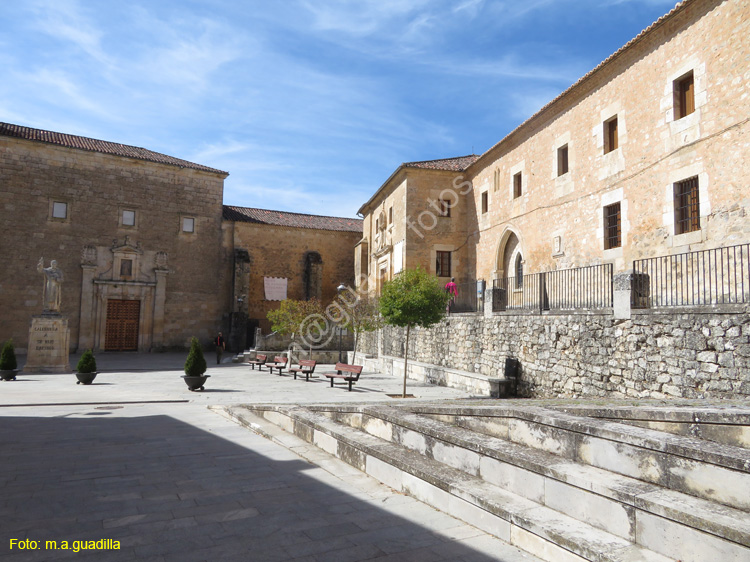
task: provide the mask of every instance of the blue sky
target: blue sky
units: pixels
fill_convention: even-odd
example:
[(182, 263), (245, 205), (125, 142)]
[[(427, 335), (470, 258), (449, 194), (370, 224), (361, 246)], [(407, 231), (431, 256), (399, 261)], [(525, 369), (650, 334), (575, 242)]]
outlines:
[(0, 2), (0, 121), (139, 146), (230, 172), (224, 191), (225, 204), (340, 216), (352, 216), (402, 162), (482, 153), (676, 4), (673, 0), (286, 0), (275, 2), (248, 0), (130, 0), (124, 3), (95, 0), (26, 0)]

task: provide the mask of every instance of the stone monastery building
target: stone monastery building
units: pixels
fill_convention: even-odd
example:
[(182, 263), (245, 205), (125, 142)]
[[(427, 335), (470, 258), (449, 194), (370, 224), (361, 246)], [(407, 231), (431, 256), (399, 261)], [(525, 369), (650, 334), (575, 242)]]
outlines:
[[(653, 398), (750, 397), (750, 88), (750, 3), (746, 0), (684, 0), (483, 154), (401, 164), (361, 208), (365, 232), (354, 253), (359, 286), (374, 294), (401, 269), (421, 267), (445, 283), (454, 276), (460, 290), (449, 317), (428, 330), (413, 330), (409, 346), (409, 377), (467, 389), (474, 394), (498, 393), (502, 378), (525, 396), (579, 396)], [(387, 326), (365, 340), (366, 366), (386, 373), (403, 374), (404, 330)]]
[(459, 284), (483, 280), (487, 291), (494, 287), (503, 291), (501, 306), (525, 306), (533, 299), (554, 299), (552, 281), (528, 279), (524, 290), (523, 275), (612, 264), (601, 276), (633, 269), (634, 260), (744, 244), (750, 241), (750, 122), (750, 6), (746, 0), (689, 0), (682, 2), (480, 156), (474, 155), (402, 164), (359, 210), (364, 217), (364, 236), (354, 253), (357, 274), (371, 278), (370, 291), (378, 292), (382, 283), (404, 268), (421, 267), (447, 281), (453, 276)]
[(0, 218), (4, 264), (0, 277), (0, 342), (12, 337), (19, 351), (26, 349), (31, 317), (42, 312), (43, 277), (37, 272), (38, 259), (56, 260), (64, 275), (61, 312), (68, 317), (71, 350), (154, 350), (185, 347), (193, 335), (206, 345), (222, 329), (232, 350), (251, 344), (257, 327), (270, 331), (266, 313), (284, 298), (332, 300), (340, 283), (353, 284), (352, 248), (361, 237), (361, 220), (223, 206), (223, 182), (228, 173), (133, 146), (0, 123), (0, 184), (3, 197)]

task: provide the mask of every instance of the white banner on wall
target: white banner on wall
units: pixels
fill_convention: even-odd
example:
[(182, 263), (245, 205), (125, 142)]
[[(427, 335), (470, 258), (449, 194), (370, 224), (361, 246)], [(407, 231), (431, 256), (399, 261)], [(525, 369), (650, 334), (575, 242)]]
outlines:
[(403, 256), (404, 240), (397, 242), (393, 247), (393, 270), (394, 274), (401, 272), (403, 268)]
[(264, 283), (265, 299), (271, 301), (281, 301), (287, 299), (287, 278), (264, 277)]

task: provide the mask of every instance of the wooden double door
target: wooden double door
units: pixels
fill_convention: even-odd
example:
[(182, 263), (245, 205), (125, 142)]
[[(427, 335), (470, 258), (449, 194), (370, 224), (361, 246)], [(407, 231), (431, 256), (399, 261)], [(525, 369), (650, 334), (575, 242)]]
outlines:
[(140, 320), (140, 300), (122, 300), (108, 299), (107, 304), (105, 342), (104, 351), (138, 351), (139, 326)]

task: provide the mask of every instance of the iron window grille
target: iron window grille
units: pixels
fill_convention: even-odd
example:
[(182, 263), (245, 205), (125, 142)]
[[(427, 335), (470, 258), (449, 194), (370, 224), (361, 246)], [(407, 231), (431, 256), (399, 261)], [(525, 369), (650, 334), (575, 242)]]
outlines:
[(695, 231), (700, 229), (699, 200), (699, 186), (698, 177), (697, 176), (678, 182), (674, 183), (674, 190), (675, 234), (677, 235)]

